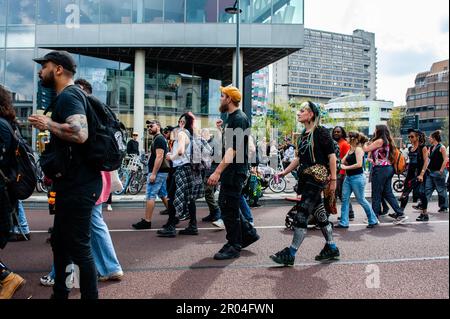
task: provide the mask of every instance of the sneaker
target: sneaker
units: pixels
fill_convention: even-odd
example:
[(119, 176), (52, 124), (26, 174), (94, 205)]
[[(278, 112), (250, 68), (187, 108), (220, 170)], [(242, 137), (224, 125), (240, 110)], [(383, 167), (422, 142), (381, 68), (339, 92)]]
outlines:
[(164, 209), (166, 210), (160, 211), (160, 215), (168, 215), (169, 213), (168, 209)]
[(369, 229), (372, 229), (379, 225), (379, 223), (375, 223), (377, 224), (370, 224), (365, 228)]
[(388, 214), (389, 217), (395, 219), (399, 218), (398, 217), (398, 214), (396, 213), (395, 213)]
[(190, 219), (190, 215), (189, 212), (185, 212), (187, 213), (183, 213), (178, 217), (180, 221), (184, 221)]
[(192, 235), (194, 236), (199, 234), (198, 230), (196, 226), (189, 225), (188, 227), (183, 230), (181, 230), (179, 231), (179, 235)]
[(339, 223), (339, 225), (338, 223), (335, 227), (334, 225), (334, 228), (339, 229), (349, 229), (349, 226), (344, 226)]
[(227, 243), (219, 250), (218, 254), (219, 253), (222, 253), (229, 249), (231, 246), (231, 244)]
[(133, 228), (137, 230), (140, 230), (151, 229), (151, 227), (152, 223), (145, 220), (146, 219), (141, 219), (141, 221), (137, 223), (132, 225)]
[(240, 257), (240, 252), (234, 247), (230, 245), (226, 248), (225, 247), (221, 253), (220, 251), (214, 255), (214, 259), (217, 260), (226, 260), (238, 258)]
[(203, 222), (213, 222), (217, 220), (213, 215), (209, 215), (203, 218), (202, 219)]
[(212, 222), (212, 226), (213, 225), (221, 229), (225, 229), (225, 227), (224, 223), (222, 219), (218, 219), (218, 220)]
[(247, 237), (243, 238), (242, 243), (242, 247), (243, 249), (246, 248), (254, 243), (260, 239), (260, 236), (257, 234), (256, 234), (252, 237)]
[(121, 281), (124, 275), (123, 271), (119, 271), (117, 272), (112, 274), (108, 276), (100, 276), (98, 277), (98, 281), (102, 282), (111, 281)]
[(167, 225), (167, 226), (162, 229), (161, 229), (157, 231), (157, 235), (160, 237), (166, 237), (171, 238), (176, 237), (176, 229), (174, 225)]
[(11, 299), (15, 292), (23, 286), (26, 282), (22, 277), (16, 274), (11, 272), (7, 277), (0, 282), (0, 299)]
[(16, 233), (10, 233), (10, 235), (8, 241), (11, 242), (16, 242), (27, 241), (31, 240), (31, 235), (30, 233), (26, 234)]
[(340, 256), (340, 253), (338, 248), (332, 249), (327, 243), (324, 248), (322, 250), (319, 255), (315, 257), (315, 260), (318, 261), (335, 261), (339, 260)]
[(273, 255), (270, 256), (270, 257), (275, 263), (286, 266), (294, 266), (295, 258), (295, 256), (292, 256), (291, 251), (290, 253), (290, 248), (286, 248), (281, 251), (278, 252)]
[(443, 208), (439, 209), (438, 213), (448, 213), (448, 209), (446, 208)]
[(415, 220), (418, 222), (427, 222), (429, 221), (429, 217), (427, 213), (427, 215), (422, 214)]
[(394, 225), (399, 225), (405, 223), (409, 218), (409, 217), (404, 215), (400, 215), (393, 221)]
[(252, 227), (255, 227), (255, 223), (253, 222), (249, 222)]
[(423, 211), (423, 208), (419, 205), (414, 205), (411, 207), (415, 210)]
[(349, 216), (349, 221), (354, 221), (355, 217), (354, 213), (350, 213)]
[(389, 211), (389, 209), (385, 210), (383, 210), (380, 215), (380, 216), (384, 216), (388, 215)]
[(109, 203), (107, 206), (107, 211), (113, 211), (112, 207)]
[(55, 282), (54, 278), (52, 278), (48, 275), (47, 275), (40, 278), (40, 283), (41, 285), (46, 287), (50, 287), (54, 286)]

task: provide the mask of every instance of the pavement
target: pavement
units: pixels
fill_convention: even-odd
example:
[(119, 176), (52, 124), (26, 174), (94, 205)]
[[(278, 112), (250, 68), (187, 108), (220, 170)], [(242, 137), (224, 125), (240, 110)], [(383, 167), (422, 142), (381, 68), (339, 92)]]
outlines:
[[(158, 238), (155, 231), (165, 223), (167, 217), (159, 214), (161, 207), (157, 206), (153, 220), (153, 229), (146, 231), (134, 231), (130, 225), (143, 217), (144, 209), (114, 207), (112, 212), (104, 212), (104, 217), (110, 229), (117, 254), (125, 273), (124, 279), (120, 282), (99, 283), (99, 296), (104, 299), (173, 299), (287, 299), (320, 298), (328, 299), (343, 298), (392, 299), (449, 298), (449, 215), (437, 213), (437, 202), (430, 203), (431, 218), (429, 223), (416, 223), (415, 218), (419, 215), (408, 206), (406, 213), (410, 218), (408, 223), (395, 227), (389, 217), (381, 219), (382, 225), (371, 230), (366, 229), (365, 215), (359, 205), (355, 205), (356, 217), (349, 230), (335, 230), (334, 236), (341, 253), (341, 261), (331, 264), (320, 264), (313, 260), (323, 247), (324, 241), (321, 231), (310, 230), (297, 256), (295, 267), (288, 268), (280, 267), (268, 259), (270, 255), (291, 244), (292, 232), (284, 228), (284, 218), (290, 207), (281, 200), (277, 203), (253, 210), (256, 226), (261, 239), (243, 251), (240, 258), (229, 261), (215, 261), (212, 257), (225, 243), (225, 232), (217, 229), (209, 223), (199, 222), (200, 234), (192, 237)], [(51, 247), (46, 243), (48, 227), (52, 225), (52, 218), (45, 209), (34, 209), (26, 211), (32, 231), (32, 239), (28, 242), (9, 243), (0, 257), (3, 261), (27, 280), (27, 284), (15, 294), (15, 299), (48, 299), (53, 289), (40, 286), (39, 278), (49, 272), (52, 261)], [(198, 208), (198, 220), (208, 214), (207, 208)], [(73, 289), (70, 298), (80, 298), (79, 289)], [(179, 227), (185, 227), (188, 222), (182, 222)], [(332, 222), (336, 222), (336, 216), (331, 216)]]

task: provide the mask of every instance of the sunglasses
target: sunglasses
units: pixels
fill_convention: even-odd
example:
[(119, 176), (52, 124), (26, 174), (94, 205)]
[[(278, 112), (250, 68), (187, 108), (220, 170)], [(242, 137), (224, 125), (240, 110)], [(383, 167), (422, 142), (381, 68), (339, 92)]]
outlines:
[(410, 139), (411, 139), (415, 138), (415, 136), (411, 136), (413, 135), (407, 137)]

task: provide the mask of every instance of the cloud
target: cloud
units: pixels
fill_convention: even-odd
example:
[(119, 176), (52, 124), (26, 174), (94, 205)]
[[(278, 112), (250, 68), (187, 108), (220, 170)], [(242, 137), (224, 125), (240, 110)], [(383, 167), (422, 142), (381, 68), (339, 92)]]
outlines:
[(440, 29), (442, 33), (449, 33), (449, 18), (448, 16), (444, 18), (443, 18), (441, 22), (441, 27)]
[(422, 52), (418, 52), (406, 50), (401, 51), (381, 52), (378, 56), (379, 73), (390, 76), (403, 76), (407, 74), (413, 74), (425, 71), (431, 67), (431, 64), (439, 59), (432, 50), (427, 50)]

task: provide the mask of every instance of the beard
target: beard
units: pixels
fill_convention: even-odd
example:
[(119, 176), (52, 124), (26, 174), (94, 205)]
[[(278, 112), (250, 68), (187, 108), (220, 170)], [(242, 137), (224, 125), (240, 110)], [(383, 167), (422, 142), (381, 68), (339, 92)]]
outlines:
[(219, 108), (219, 110), (221, 113), (225, 113), (228, 112), (229, 106), (228, 108), (228, 104), (221, 104)]
[(41, 85), (46, 88), (55, 88), (56, 80), (55, 82), (55, 77), (53, 73), (49, 73), (46, 77), (42, 77), (40, 76), (41, 81)]

